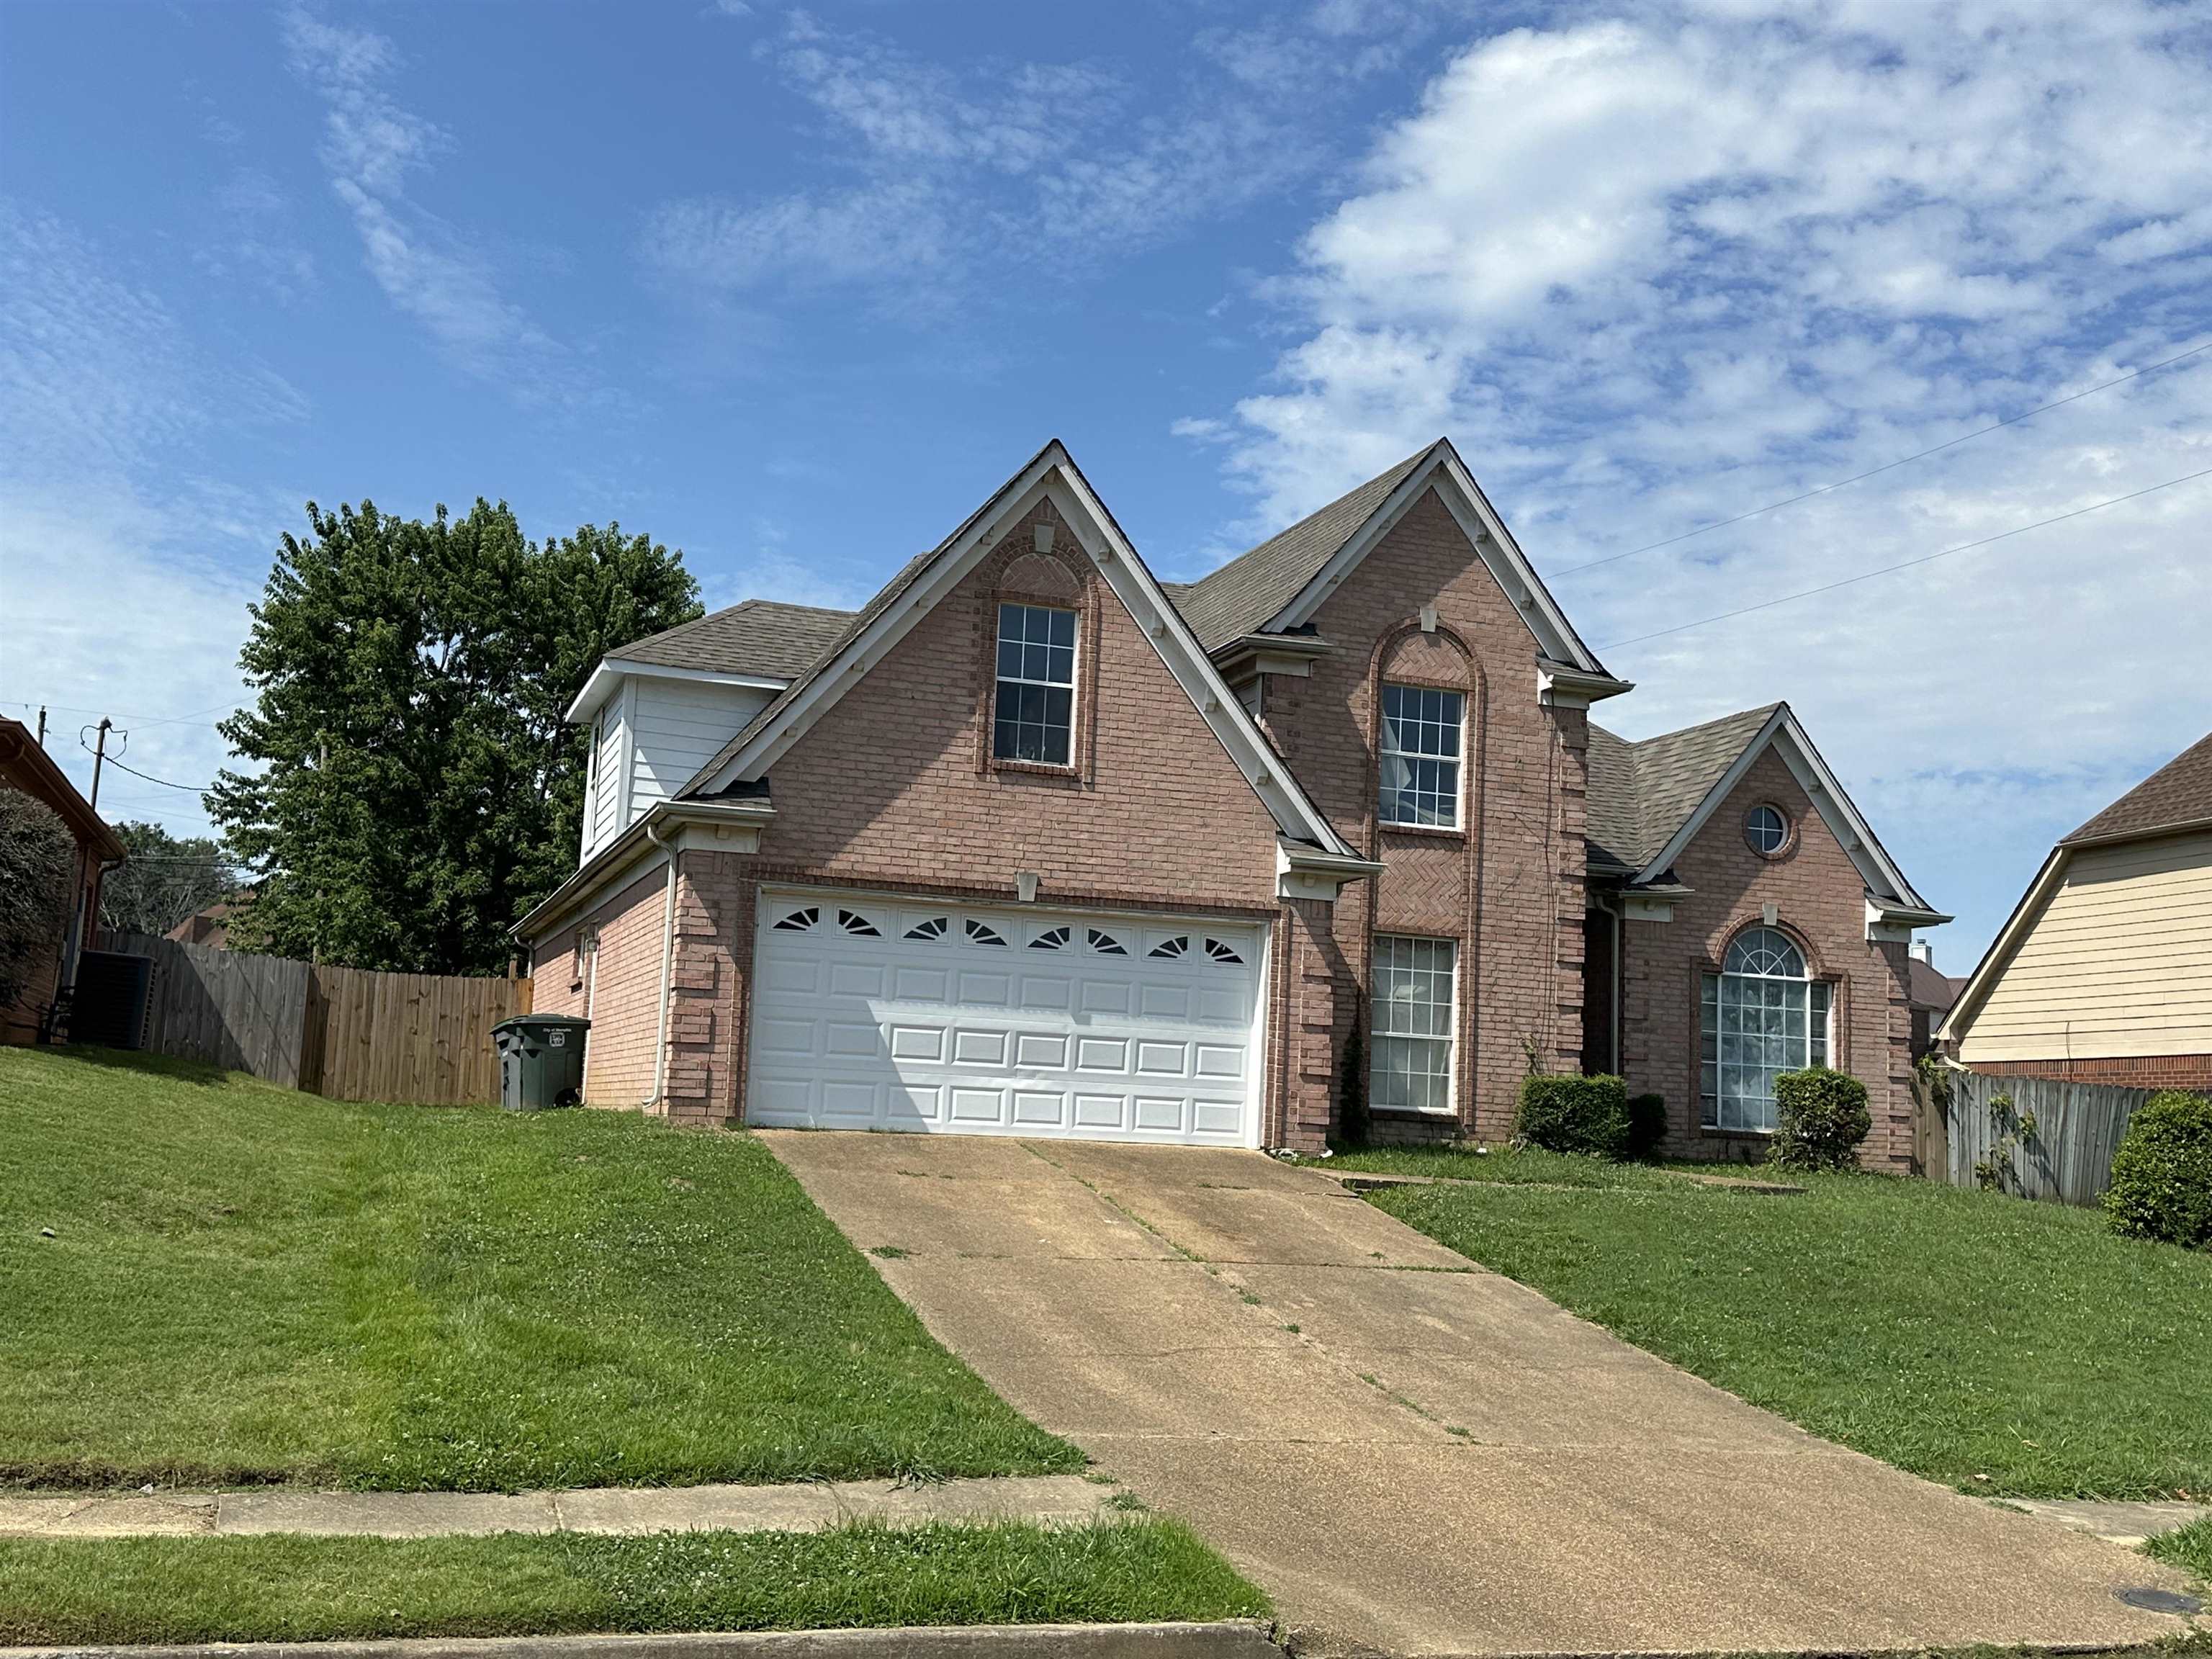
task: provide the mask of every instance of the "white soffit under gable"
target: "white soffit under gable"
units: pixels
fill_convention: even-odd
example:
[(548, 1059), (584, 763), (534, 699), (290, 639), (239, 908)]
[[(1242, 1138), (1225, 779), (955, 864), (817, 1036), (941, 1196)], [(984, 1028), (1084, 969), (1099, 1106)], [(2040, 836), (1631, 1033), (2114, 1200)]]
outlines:
[(1048, 498), (1286, 836), (1357, 858), (1282, 763), (1057, 440), (1000, 491), (995, 506), (978, 514), (920, 577), (700, 788), (709, 794), (740, 781), (757, 781), (805, 732), (998, 545), (1003, 530)]
[(1440, 497), (1547, 657), (1596, 676), (1611, 677), (1584, 643), (1448, 441), (1440, 440), (1348, 541), (1261, 630), (1274, 633), (1295, 629), (1311, 620), (1323, 602), (1432, 484)]
[(1660, 852), (1633, 878), (1632, 885), (1650, 882), (1668, 870), (1769, 747), (1773, 747), (1854, 864), (1870, 891), (1902, 906), (1939, 915), (1922, 900), (1889, 856), (1785, 703), (1778, 708)]
[(624, 658), (617, 651), (602, 659), (562, 718), (565, 723), (584, 723), (614, 691), (623, 677), (688, 681), (708, 685), (778, 691), (789, 683), (782, 678), (636, 662)]

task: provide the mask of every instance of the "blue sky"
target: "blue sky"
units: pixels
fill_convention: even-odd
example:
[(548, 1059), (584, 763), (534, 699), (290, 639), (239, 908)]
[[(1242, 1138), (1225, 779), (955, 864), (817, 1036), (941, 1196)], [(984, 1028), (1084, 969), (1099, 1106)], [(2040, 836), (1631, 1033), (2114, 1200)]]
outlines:
[[(755, 594), (853, 605), (1056, 434), (1164, 576), (1188, 579), (1442, 432), (1452, 435), (1542, 570), (1564, 573), (1917, 451), (2212, 341), (2212, 6), (1464, 6), (1345, 0), (1296, 5), (690, 4), (8, 4), (0, 32), (0, 708), (52, 703), (60, 754), (99, 711), (131, 729), (127, 762), (166, 780), (203, 784), (222, 757), (211, 723), (240, 694), (234, 659), (275, 541), (310, 498), (409, 513), (504, 495), (537, 536), (613, 518), (684, 550), (713, 605)], [(2212, 351), (1812, 501), (1555, 580), (1561, 603), (1635, 691), (1601, 716), (1631, 737), (1786, 696), (1920, 887), (1960, 921), (1935, 935), (1940, 963), (1966, 969), (2053, 839), (2212, 725), (2212, 478), (1733, 622), (1644, 636), (2212, 469)], [(201, 829), (191, 795), (118, 776), (102, 792), (112, 811)]]

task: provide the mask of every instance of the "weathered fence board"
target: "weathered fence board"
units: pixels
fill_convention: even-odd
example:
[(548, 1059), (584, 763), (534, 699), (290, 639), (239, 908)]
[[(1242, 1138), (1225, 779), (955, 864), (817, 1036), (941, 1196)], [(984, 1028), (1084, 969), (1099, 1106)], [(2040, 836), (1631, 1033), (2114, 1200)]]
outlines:
[(498, 1069), (490, 1039), (493, 1024), (532, 1008), (529, 981), (387, 973), (318, 965), (312, 971), (307, 1022), (313, 1067), (308, 1085), (331, 1098), (445, 1103), (495, 1100), (498, 1094)]
[[(2086, 1205), (2095, 1201), (2109, 1183), (2112, 1159), (2135, 1111), (2152, 1095), (2152, 1091), (2050, 1079), (1951, 1071), (1951, 1097), (1942, 1116), (1943, 1164), (1929, 1165), (1929, 1173), (1959, 1187), (1992, 1185), (2022, 1196)], [(2032, 1135), (2016, 1132), (2029, 1117), (2034, 1125)], [(1995, 1106), (2000, 1097), (2008, 1097), (2010, 1107)]]
[(532, 1010), (530, 981), (373, 972), (192, 945), (150, 936), (111, 932), (103, 937), (105, 948), (153, 958), (154, 967), (143, 1046), (151, 1051), (191, 1058), (335, 1098), (434, 1103), (492, 1102), (498, 1098), (499, 1078), (490, 1029), (501, 1019)]
[(286, 1086), (298, 1087), (309, 965), (284, 958), (221, 951), (141, 934), (109, 931), (102, 939), (106, 949), (152, 957), (154, 963), (143, 1044), (150, 1051), (198, 1060), (231, 1070), (241, 1070)]

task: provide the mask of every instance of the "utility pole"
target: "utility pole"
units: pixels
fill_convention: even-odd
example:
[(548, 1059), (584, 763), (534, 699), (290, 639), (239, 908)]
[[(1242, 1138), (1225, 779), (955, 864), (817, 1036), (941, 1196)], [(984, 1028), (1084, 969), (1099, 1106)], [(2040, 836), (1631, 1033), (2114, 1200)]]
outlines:
[(105, 745), (112, 724), (111, 718), (103, 717), (97, 728), (97, 746), (95, 750), (95, 766), (92, 780), (88, 805), (96, 811), (104, 757)]

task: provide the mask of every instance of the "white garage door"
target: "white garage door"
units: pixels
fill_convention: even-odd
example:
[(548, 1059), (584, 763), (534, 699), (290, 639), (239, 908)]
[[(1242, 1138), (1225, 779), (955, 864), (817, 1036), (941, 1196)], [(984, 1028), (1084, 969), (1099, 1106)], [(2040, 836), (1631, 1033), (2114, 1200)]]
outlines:
[(758, 1124), (1256, 1146), (1261, 930), (1236, 925), (970, 908), (814, 894), (764, 895), (759, 916), (747, 1120)]

